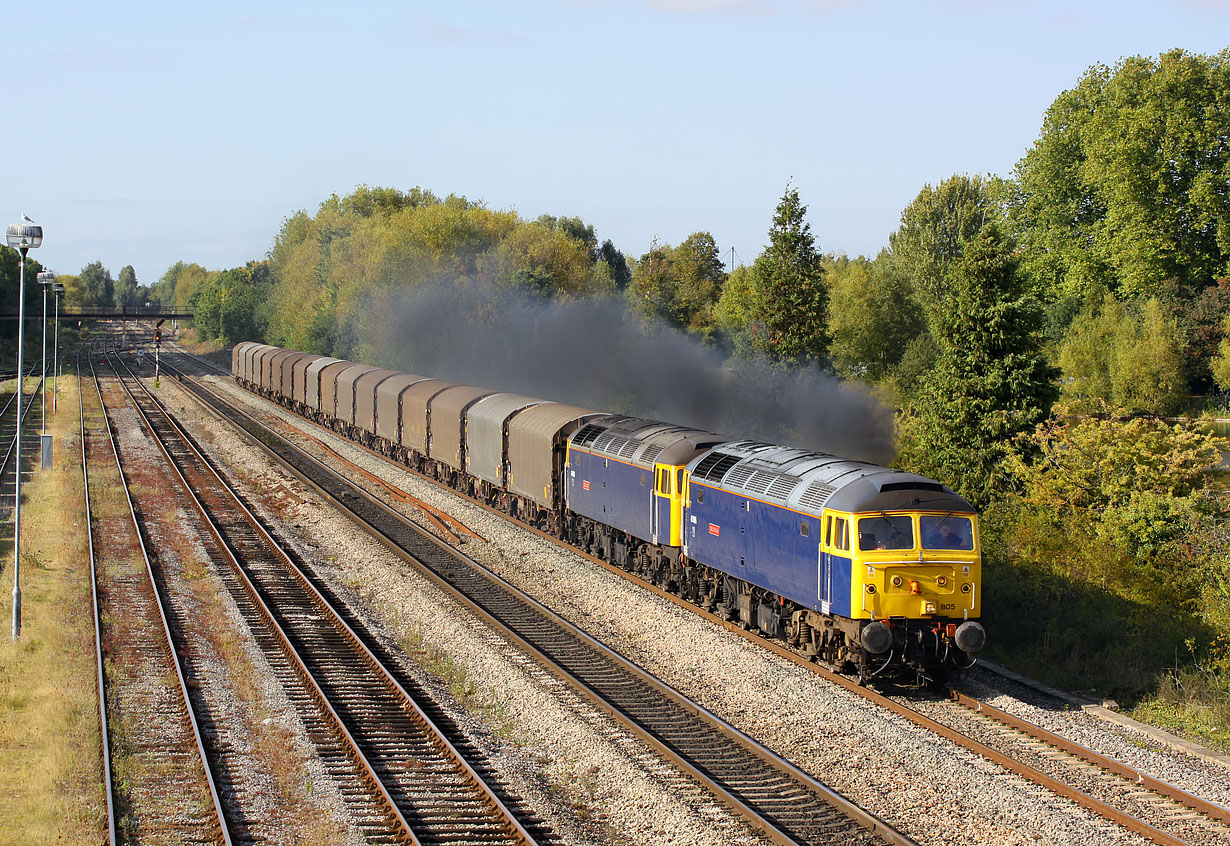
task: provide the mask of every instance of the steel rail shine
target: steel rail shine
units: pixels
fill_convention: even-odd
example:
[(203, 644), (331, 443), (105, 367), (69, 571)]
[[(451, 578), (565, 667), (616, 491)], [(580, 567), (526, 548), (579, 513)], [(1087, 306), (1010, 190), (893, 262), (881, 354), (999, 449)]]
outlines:
[(232, 837), (203, 740), (196, 714), (191, 702), (179, 653), (169, 623), (165, 600), (159, 588), (130, 493), (127, 478), (122, 465), (115, 436), (102, 395), (101, 383), (91, 360), (91, 369), (103, 414), (103, 419), (109, 438), (125, 496), (154, 594), (157, 600), (157, 607), (180, 689), (185, 710), (190, 723), (209, 789), (212, 803), (223, 842), (228, 846), (232, 846)]
[[(484, 794), (489, 805), (504, 817), (513, 837), (528, 846), (537, 842), (478, 774), (464, 757), (436, 726), (415, 700), (392, 675), (294, 562), (282, 552), (281, 548), (207, 459), (198, 452), (190, 437), (140, 381), (136, 380), (151, 401), (209, 473), (231, 495), (235, 508), (278, 555), (287, 569), (312, 596), (314, 602), (328, 617), (330, 621), (363, 657), (364, 661), (380, 676), (385, 685), (395, 690), (413, 719), (435, 734), (435, 741), (462, 769), (465, 779), (477, 790)], [(320, 705), (330, 713), (356, 757), (404, 829), (406, 837), (415, 845), (420, 842), (375, 770), (295, 650), (289, 637), (278, 623), (260, 595), (260, 590), (250, 579), (223, 538), (221, 532), (157, 436), (160, 447), (221, 545), (228, 553), (247, 590), (263, 613)]]
[(93, 620), (95, 636), (97, 681), (99, 697), (101, 751), (108, 824), (108, 841), (111, 846), (117, 846), (118, 841), (109, 729), (107, 713), (107, 694), (104, 670), (98, 580), (93, 539), (93, 526), (90, 493), (83, 391), (79, 359), (77, 364), (82, 472), (84, 485), (84, 500), (91, 587)]
[[(462, 559), (513, 594), (521, 601), (538, 609), (582, 640), (701, 720), (717, 726), (752, 754), (823, 796), (830, 805), (866, 829), (893, 844), (916, 846), (914, 841), (796, 767), (630, 661), (619, 655), (500, 577), (428, 533), (422, 533), (426, 541)], [(417, 560), (394, 541), (356, 514), (354, 518), (365, 530), (392, 552), (405, 560), (533, 656), (550, 672), (571, 686), (709, 789), (725, 804), (758, 828), (776, 844), (794, 844), (799, 842), (782, 832), (762, 815), (665, 743), (567, 671), (485, 609)], [(290, 451), (349, 487), (351, 483), (336, 471), (323, 464), (194, 380), (188, 380), (183, 383), (197, 391), (211, 394), (213, 399), (282, 443)], [(300, 479), (347, 512), (353, 514), (353, 508), (306, 476), (270, 447), (239, 427), (256, 444)], [(362, 489), (354, 488), (357, 495), (393, 519), (419, 531), (400, 514)]]
[[(982, 755), (1013, 773), (1055, 793), (1162, 846), (1195, 846), (1079, 790), (1064, 784), (1030, 766), (1009, 757), (987, 745), (966, 737), (936, 721), (827, 669), (778, 644), (743, 629), (623, 569), (569, 545), (552, 535), (515, 519), (515, 524), (575, 553), (726, 629), (771, 651), (862, 697), (872, 700), (916, 724), (940, 735), (976, 754)], [(1152, 782), (1159, 786), (1157, 793), (1221, 821), (1227, 810), (1119, 764), (1127, 773), (1115, 773), (1153, 791)], [(466, 496), (468, 501), (506, 519), (513, 520), (509, 515)], [(397, 463), (397, 468), (438, 484), (435, 480)], [(389, 461), (388, 457), (357, 444), (370, 454)], [(312, 421), (306, 421), (311, 425), (337, 435)], [(464, 497), (463, 493), (447, 488), (451, 492)], [(1099, 766), (1097, 761), (1086, 759)]]

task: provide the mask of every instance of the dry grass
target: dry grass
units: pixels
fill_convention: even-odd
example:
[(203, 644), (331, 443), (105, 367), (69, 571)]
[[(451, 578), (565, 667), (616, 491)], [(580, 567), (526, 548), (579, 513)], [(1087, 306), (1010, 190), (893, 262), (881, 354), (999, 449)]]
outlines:
[[(4, 614), (4, 632), (0, 640), (0, 843), (96, 843), (105, 839), (105, 800), (102, 786), (94, 643), (80, 460), (75, 377), (61, 375), (59, 413), (47, 419), (54, 437), (54, 467), (35, 474), (23, 488), (22, 531), (23, 564), (22, 569), (23, 629), (19, 642), (10, 640), (10, 616)], [(7, 548), (2, 567), (6, 597), (11, 594), (11, 550)]]

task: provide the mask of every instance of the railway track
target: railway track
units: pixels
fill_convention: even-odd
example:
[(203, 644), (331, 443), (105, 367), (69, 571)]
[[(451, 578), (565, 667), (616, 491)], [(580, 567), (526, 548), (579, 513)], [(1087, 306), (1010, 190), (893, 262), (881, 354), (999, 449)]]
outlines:
[(533, 815), (515, 808), (490, 784), (482, 763), (467, 760), (472, 751), (453, 741), (428, 713), (432, 705), (419, 702), (314, 585), (294, 560), (264, 528), (156, 400), (130, 372), (119, 378), (190, 497), (220, 553), (215, 560), (226, 561), (224, 581), (304, 722), (326, 765), (369, 842), (484, 844), (534, 844), (548, 841), (551, 833)]
[(220, 413), (311, 486), (351, 514), (363, 528), (553, 673), (679, 768), (775, 843), (908, 843), (912, 841), (617, 654), (454, 549), (408, 521), (385, 504), (290, 443), (196, 381), (185, 378), (183, 385), (216, 413)]
[[(586, 554), (588, 559), (727, 629), (769, 649), (927, 729), (937, 733), (1023, 777), (1155, 843), (1177, 846), (1183, 844), (1230, 843), (1230, 810), (1183, 791), (1130, 766), (1108, 758), (957, 691), (947, 693), (955, 704), (931, 703), (923, 710), (856, 684), (800, 656), (783, 645), (768, 641), (716, 616), (703, 611), (639, 577)], [(558, 544), (558, 539), (523, 524), (518, 525)]]
[[(17, 392), (3, 397), (3, 406), (0, 410), (0, 453), (0, 520), (6, 525), (5, 534), (11, 531), (9, 527), (12, 517), (13, 499), (15, 488), (15, 476), (13, 469), (15, 462), (15, 440), (17, 407)], [(42, 387), (41, 380), (38, 387), (30, 394), (22, 412), (23, 428), (22, 452), (28, 457), (35, 454), (38, 443), (39, 434), (26, 424), (30, 412), (39, 396)], [(28, 371), (27, 376), (35, 375), (37, 364)]]
[[(146, 545), (121, 462), (121, 456), (105, 406), (103, 385), (94, 379), (98, 404), (81, 402), (83, 466), (93, 589), (109, 834), (111, 844), (149, 839), (170, 842), (232, 843), (230, 822), (225, 816), (200, 727), (199, 706), (188, 690), (192, 675), (179, 656), (178, 640), (173, 632), (175, 612), (161, 585)], [(123, 747), (123, 774), (118, 776), (113, 763), (113, 745)]]

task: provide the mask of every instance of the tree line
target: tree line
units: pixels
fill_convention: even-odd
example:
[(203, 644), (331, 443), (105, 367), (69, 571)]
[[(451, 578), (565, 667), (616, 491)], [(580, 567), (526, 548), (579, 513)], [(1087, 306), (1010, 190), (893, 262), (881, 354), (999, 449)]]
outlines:
[(402, 289), (439, 282), (503, 286), (549, 301), (601, 296), (620, 299), (647, 320), (664, 322), (737, 361), (756, 357), (784, 367), (817, 367), (872, 387), (897, 411), (898, 466), (941, 479), (985, 511), (989, 623), (1018, 663), (1061, 682), (1143, 690), (1180, 649), (1223, 671), (1230, 669), (1230, 549), (1228, 516), (1216, 470), (1224, 445), (1207, 432), (1165, 421), (1201, 397), (1230, 389), (1230, 115), (1230, 50), (1210, 56), (1176, 51), (1091, 67), (1046, 110), (1039, 136), (1008, 176), (957, 174), (920, 189), (879, 255), (853, 258), (823, 249), (809, 226), (800, 190), (789, 184), (767, 223), (767, 247), (749, 264), (729, 269), (712, 234), (701, 229), (676, 244), (654, 244), (642, 255), (628, 255), (579, 218), (546, 216), (531, 220), (458, 196), (364, 186), (286, 219), (265, 261), (218, 273), (178, 264), (152, 288), (161, 301), (195, 308), (202, 336), (229, 342), (255, 336), (288, 347), (364, 360), (376, 352), (366, 346)]
[[(874, 390), (897, 412), (898, 466), (941, 479), (984, 510), (989, 627), (1019, 665), (1064, 684), (1145, 690), (1181, 650), (1224, 676), (1230, 675), (1230, 518), (1218, 467), (1226, 445), (1205, 430), (1166, 420), (1210, 396), (1224, 408), (1230, 385), (1230, 74), (1230, 50), (1207, 56), (1177, 50), (1090, 68), (1046, 110), (1039, 135), (1008, 175), (956, 174), (920, 189), (877, 256), (852, 258), (819, 245), (798, 187), (789, 184), (767, 221), (767, 247), (749, 264), (727, 268), (712, 234), (700, 228), (677, 244), (653, 244), (641, 256), (626, 253), (580, 218), (545, 215), (531, 220), (460, 196), (366, 185), (285, 219), (265, 259), (219, 272), (180, 262), (141, 294), (164, 305), (193, 309), (200, 337), (223, 345), (247, 338), (357, 360), (376, 360), (370, 343), (404, 291), (432, 284), (497, 286), (549, 303), (596, 297), (620, 300), (645, 320), (668, 324), (726, 356), (734, 371), (743, 359), (819, 369)], [(106, 298), (108, 288), (83, 270), (77, 295)]]

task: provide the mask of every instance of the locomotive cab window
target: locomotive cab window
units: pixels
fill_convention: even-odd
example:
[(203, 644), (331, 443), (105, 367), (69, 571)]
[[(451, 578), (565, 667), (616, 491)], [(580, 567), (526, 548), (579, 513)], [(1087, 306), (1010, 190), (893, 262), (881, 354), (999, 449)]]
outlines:
[(908, 515), (894, 515), (882, 514), (874, 517), (866, 517), (858, 519), (858, 528), (859, 550), (864, 551), (914, 549), (914, 531), (912, 518)]
[(800, 530), (801, 536), (805, 537), (809, 536), (809, 521), (800, 521)]
[(969, 517), (950, 515), (925, 515), (920, 518), (920, 526), (924, 548), (928, 549), (969, 551), (973, 549), (973, 530), (972, 521)]

